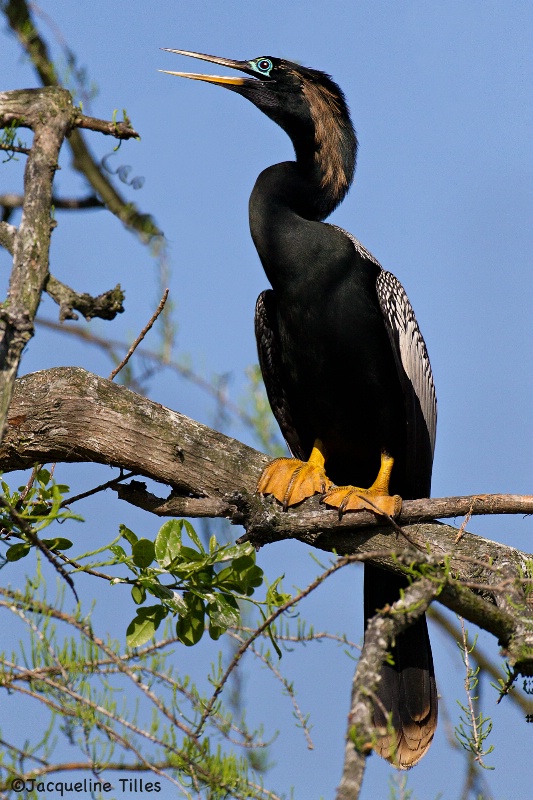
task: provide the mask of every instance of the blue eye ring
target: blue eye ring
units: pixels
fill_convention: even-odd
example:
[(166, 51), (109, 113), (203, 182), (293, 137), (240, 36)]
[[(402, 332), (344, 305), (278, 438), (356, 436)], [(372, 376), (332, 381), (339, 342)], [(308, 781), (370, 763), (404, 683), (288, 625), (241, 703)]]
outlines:
[(251, 62), (250, 62), (253, 69), (258, 72), (262, 74), (269, 75), (269, 74), (273, 67), (272, 61), (267, 58), (263, 57)]

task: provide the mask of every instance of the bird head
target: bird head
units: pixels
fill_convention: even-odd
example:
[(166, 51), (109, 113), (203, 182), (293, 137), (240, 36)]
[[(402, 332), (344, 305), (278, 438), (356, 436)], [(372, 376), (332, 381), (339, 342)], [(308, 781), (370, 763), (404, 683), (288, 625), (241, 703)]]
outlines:
[(342, 91), (328, 74), (286, 60), (270, 56), (263, 56), (247, 61), (239, 61), (188, 51), (163, 48), (169, 52), (194, 58), (238, 70), (248, 76), (219, 76), (161, 70), (168, 74), (211, 83), (238, 93), (249, 100), (287, 132), (293, 143), (298, 163), (305, 169), (313, 169), (317, 171), (321, 188), (331, 196), (333, 207), (341, 201), (352, 182), (357, 148), (357, 140), (351, 121), (348, 107)]

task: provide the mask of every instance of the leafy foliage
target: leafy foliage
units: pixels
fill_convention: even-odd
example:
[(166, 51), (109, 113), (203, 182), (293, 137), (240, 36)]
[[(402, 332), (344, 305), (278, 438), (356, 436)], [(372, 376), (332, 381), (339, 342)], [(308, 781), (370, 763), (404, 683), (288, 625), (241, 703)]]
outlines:
[[(8, 546), (5, 557), (8, 562), (18, 561), (28, 555), (31, 549), (36, 546), (36, 538), (41, 531), (53, 523), (68, 520), (82, 521), (82, 517), (63, 507), (64, 494), (70, 490), (67, 485), (55, 483), (47, 469), (38, 469), (31, 484), (19, 487), (17, 491), (12, 492), (5, 481), (0, 481), (3, 493), (0, 499), (0, 513), (1, 539), (5, 541), (16, 538), (23, 541)], [(72, 545), (72, 541), (64, 537), (57, 536), (49, 539), (39, 539), (40, 543), (53, 552), (68, 550)]]
[(464, 749), (468, 751), (479, 765), (486, 769), (494, 769), (484, 763), (483, 758), (495, 749), (491, 744), (486, 750), (484, 745), (492, 730), (492, 722), (490, 718), (484, 716), (482, 711), (477, 711), (477, 702), (480, 696), (474, 694), (479, 683), (480, 666), (473, 668), (470, 662), (470, 656), (476, 646), (477, 634), (471, 646), (468, 641), (468, 632), (465, 628), (463, 619), (461, 623), (463, 635), (463, 641), (457, 643), (461, 652), (466, 671), (464, 684), (467, 697), (467, 705), (463, 704), (458, 700), (457, 702), (463, 713), (455, 730), (456, 739)]
[[(0, 590), (0, 611), (24, 623), (30, 645), (20, 664), (13, 655), (1, 654), (0, 685), (15, 699), (25, 697), (37, 711), (39, 705), (54, 709), (49, 726), (36, 741), (26, 743), (23, 750), (10, 744), (3, 734), (0, 752), (0, 795), (10, 796), (14, 779), (23, 776), (28, 787), (49, 775), (46, 765), (53, 758), (58, 737), (67, 737), (69, 744), (86, 753), (88, 769), (109, 773), (124, 766), (124, 756), (134, 759), (144, 771), (151, 769), (172, 783), (181, 797), (196, 798), (203, 789), (212, 800), (234, 797), (277, 800), (276, 794), (262, 790), (259, 773), (251, 769), (247, 758), (234, 753), (235, 744), (260, 752), (266, 747), (261, 730), (249, 729), (242, 716), (238, 721), (219, 703), (207, 722), (206, 734), (200, 739), (194, 729), (209, 698), (191, 678), (180, 674), (169, 646), (177, 641), (167, 629), (159, 644), (124, 654), (120, 642), (98, 639), (80, 609), (70, 614), (63, 610), (62, 594), (47, 602), (43, 577), (38, 572), (23, 591)], [(25, 795), (31, 800), (37, 800), (41, 793), (28, 791)], [(125, 680), (130, 689), (127, 697), (121, 698)], [(28, 683), (28, 670), (35, 677)]]
[[(187, 646), (195, 645), (201, 640), (207, 625), (210, 637), (216, 641), (228, 628), (239, 624), (240, 614), (238, 600), (249, 598), (263, 582), (263, 571), (256, 565), (254, 548), (249, 544), (219, 546), (215, 537), (211, 537), (207, 551), (190, 522), (186, 520), (171, 520), (164, 523), (153, 542), (145, 538), (138, 539), (131, 530), (121, 526), (122, 537), (131, 545), (131, 557), (122, 547), (113, 544), (110, 548), (119, 563), (125, 564), (135, 576), (132, 588), (132, 598), (140, 607), (127, 629), (127, 642), (130, 647), (138, 647), (146, 643), (155, 633), (161, 623), (168, 615), (177, 616), (176, 632), (179, 640)], [(143, 606), (149, 593), (160, 601), (157, 605)], [(185, 532), (191, 544), (182, 542)], [(161, 580), (171, 580), (164, 584)]]

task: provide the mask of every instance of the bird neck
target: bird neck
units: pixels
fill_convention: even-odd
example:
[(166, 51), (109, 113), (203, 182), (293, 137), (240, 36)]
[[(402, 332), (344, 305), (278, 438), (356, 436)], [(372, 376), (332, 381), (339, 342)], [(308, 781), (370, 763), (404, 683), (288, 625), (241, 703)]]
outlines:
[(357, 140), (346, 108), (342, 111), (322, 92), (310, 105), (313, 110), (308, 123), (292, 130), (289, 123), (282, 125), (292, 140), (297, 160), (285, 162), (268, 167), (259, 175), (251, 195), (249, 208), (251, 233), (266, 273), (273, 287), (298, 285), (303, 276), (309, 275), (311, 254), (324, 246), (324, 228), (320, 224), (344, 198), (353, 180), (357, 147)]
[(308, 280), (313, 267), (312, 252), (318, 252), (323, 235), (324, 226), (321, 222), (322, 214), (318, 213), (315, 200), (318, 188), (315, 176), (304, 173), (298, 162), (288, 161), (268, 167), (258, 177), (250, 198), (249, 208), (250, 228), (253, 240), (268, 278), (274, 289), (298, 285), (302, 279)]
[(322, 85), (308, 81), (302, 88), (308, 102), (311, 125), (291, 130), (290, 125), (285, 128), (291, 139), (295, 150), (297, 167), (302, 181), (306, 186), (307, 219), (325, 220), (345, 197), (353, 180), (358, 145), (356, 135), (342, 94), (335, 94)]

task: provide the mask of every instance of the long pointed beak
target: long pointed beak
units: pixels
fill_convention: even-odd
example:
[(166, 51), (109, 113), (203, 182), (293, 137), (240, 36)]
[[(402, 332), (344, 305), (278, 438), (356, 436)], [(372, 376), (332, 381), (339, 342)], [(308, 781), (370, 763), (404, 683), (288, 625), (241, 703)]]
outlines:
[[(234, 60), (183, 50), (164, 48), (160, 48), (164, 51), (186, 56), (213, 63), (251, 74), (253, 73), (248, 62)], [(250, 79), (228, 76), (218, 76), (190, 73), (163, 70), (159, 70), (160, 72), (181, 77), (213, 83), (231, 88), (232, 87), (242, 86), (250, 81)]]

